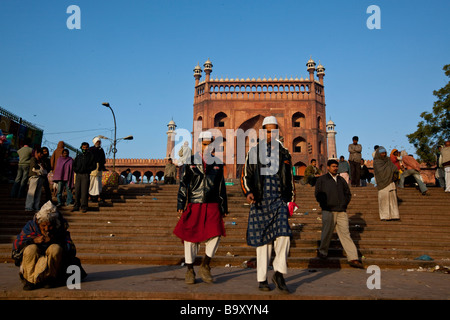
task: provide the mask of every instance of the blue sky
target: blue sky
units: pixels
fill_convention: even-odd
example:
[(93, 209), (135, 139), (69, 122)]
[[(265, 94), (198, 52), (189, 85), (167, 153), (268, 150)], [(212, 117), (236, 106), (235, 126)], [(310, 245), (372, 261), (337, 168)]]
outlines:
[[(448, 22), (450, 2), (446, 0), (414, 1), (353, 0), (349, 1), (242, 1), (120, 0), (20, 1), (0, 0), (0, 106), (43, 128), (45, 143), (52, 149), (60, 139), (77, 146), (99, 134), (112, 137), (113, 121), (111, 112), (100, 103), (109, 101), (117, 117), (117, 138), (133, 135), (136, 139), (118, 143), (117, 158), (161, 158), (165, 157), (167, 123), (173, 118), (179, 128), (192, 129), (194, 83), (193, 70), (198, 61), (201, 65), (209, 58), (213, 61), (213, 78), (307, 77), (306, 64), (310, 56), (326, 68), (325, 85), (327, 121), (331, 118), (336, 124), (338, 153), (348, 157), (347, 147), (353, 135), (358, 135), (363, 146), (363, 157), (369, 158), (374, 144), (415, 152), (405, 135), (414, 132), (423, 111), (431, 111), (435, 99), (432, 92), (448, 83), (441, 67), (450, 63), (450, 26)], [(365, 12), (372, 3), (381, 9), (381, 30), (369, 30), (365, 22), (371, 15)], [(71, 4), (81, 8), (81, 30), (69, 30), (65, 24), (70, 15), (66, 11)]]

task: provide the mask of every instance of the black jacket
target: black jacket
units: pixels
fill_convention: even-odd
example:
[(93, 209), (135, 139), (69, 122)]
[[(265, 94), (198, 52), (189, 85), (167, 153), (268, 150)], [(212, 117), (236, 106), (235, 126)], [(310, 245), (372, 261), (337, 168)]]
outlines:
[[(223, 168), (223, 163), (218, 163), (206, 164), (206, 168), (205, 171), (201, 159), (201, 157), (198, 153), (191, 157), (190, 163), (183, 165), (180, 176), (180, 183), (177, 201), (177, 210), (185, 210), (186, 204), (189, 203), (218, 203), (222, 214), (228, 214), (227, 196), (226, 191)], [(212, 160), (218, 162), (218, 159), (213, 157)]]
[(73, 168), (75, 173), (80, 174), (87, 174), (96, 169), (96, 163), (94, 157), (94, 156), (91, 152), (87, 151), (86, 153), (82, 153), (77, 155), (74, 161)]
[(319, 203), (322, 210), (330, 211), (334, 211), (341, 212), (346, 211), (347, 207), (350, 202), (351, 198), (351, 194), (350, 189), (347, 183), (343, 177), (337, 176), (337, 181), (334, 180), (331, 174), (327, 173), (327, 174), (320, 176), (317, 180), (315, 187), (315, 195), (316, 199)]
[(94, 157), (95, 162), (98, 163), (99, 163), (99, 171), (107, 171), (106, 166), (105, 168), (106, 158), (105, 153), (102, 147), (98, 148), (94, 146), (93, 146), (89, 148), (90, 153), (92, 153)]
[[(260, 142), (256, 146), (248, 151), (245, 165), (241, 174), (241, 180), (240, 182), (241, 188), (245, 196), (252, 193), (256, 202), (261, 201), (263, 196), (264, 176), (262, 173), (264, 166), (261, 162), (259, 155)], [(278, 174), (280, 178), (281, 196), (285, 202), (293, 202), (295, 197), (295, 186), (294, 184), (292, 167), (291, 156), (288, 150), (279, 142), (279, 161)]]

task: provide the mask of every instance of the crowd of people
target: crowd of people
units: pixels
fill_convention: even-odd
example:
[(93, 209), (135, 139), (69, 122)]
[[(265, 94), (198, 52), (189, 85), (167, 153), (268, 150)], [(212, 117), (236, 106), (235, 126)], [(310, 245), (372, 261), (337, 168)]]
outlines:
[[(20, 268), (19, 274), (24, 284), (23, 290), (31, 290), (42, 287), (49, 288), (63, 284), (67, 275), (65, 271), (68, 265), (76, 265), (80, 267), (83, 279), (86, 275), (76, 254), (75, 246), (70, 237), (67, 222), (58, 210), (59, 207), (73, 205), (72, 212), (78, 211), (87, 212), (89, 196), (94, 201), (101, 201), (102, 183), (102, 171), (105, 171), (105, 154), (101, 146), (101, 141), (97, 136), (93, 141), (92, 147), (86, 142), (81, 143), (81, 151), (73, 160), (63, 141), (59, 142), (57, 147), (51, 156), (47, 147), (39, 147), (31, 148), (27, 139), (24, 146), (18, 150), (19, 160), (17, 174), (11, 192), (11, 198), (25, 198), (25, 211), (34, 213), (33, 218), (24, 227), (13, 243), (12, 257)], [(56, 206), (52, 201), (52, 193), (49, 181), (49, 173), (52, 173), (52, 182), (57, 201)], [(46, 200), (45, 204), (40, 207), (42, 189), (44, 189)]]
[[(81, 151), (74, 159), (69, 156), (69, 151), (65, 146), (64, 141), (60, 141), (51, 156), (47, 147), (39, 147), (31, 148), (29, 140), (25, 140), (24, 145), (17, 151), (19, 158), (16, 177), (11, 190), (11, 198), (26, 198), (25, 205), (25, 212), (39, 212), (42, 190), (44, 189), (46, 200), (51, 202), (54, 194), (57, 199), (57, 207), (73, 205), (72, 211), (87, 211), (89, 198), (93, 201), (104, 201), (101, 197), (102, 187), (102, 172), (106, 170), (105, 166), (106, 160), (105, 153), (101, 146), (101, 140), (95, 136), (92, 147), (86, 142), (81, 143)], [(50, 173), (52, 177), (52, 187), (50, 186), (49, 179)]]
[[(96, 137), (93, 148), (87, 142), (81, 145), (82, 152), (73, 160), (62, 142), (50, 158), (43, 148), (32, 150), (28, 145), (19, 150), (21, 160), (11, 196), (18, 197), (27, 189), (26, 209), (36, 211), (35, 215), (18, 236), (13, 246), (13, 257), (21, 268), (20, 275), (25, 282), (24, 289), (31, 290), (41, 285), (51, 286), (57, 281), (59, 266), (67, 265), (68, 261), (81, 265), (76, 259), (73, 243), (67, 230), (67, 223), (57, 210), (57, 206), (63, 205), (63, 189), (67, 191), (66, 206), (73, 202), (72, 187), (75, 193), (74, 212), (81, 208), (85, 213), (89, 194), (100, 201), (101, 185), (100, 172), (105, 170), (100, 140)], [(265, 134), (254, 147), (248, 151), (240, 179), (240, 187), (250, 207), (246, 235), (246, 244), (256, 249), (256, 277), (259, 290), (269, 291), (268, 274), (269, 265), (274, 252), (272, 280), (280, 292), (289, 293), (284, 277), (287, 273), (287, 260), (290, 248), (292, 232), (289, 221), (296, 198), (296, 193), (291, 155), (278, 138), (278, 124), (275, 116), (265, 117), (262, 124)], [(364, 268), (350, 234), (347, 208), (352, 198), (350, 187), (365, 186), (374, 178), (378, 192), (379, 214), (382, 221), (399, 221), (397, 188), (403, 188), (407, 177), (413, 177), (423, 195), (428, 195), (428, 191), (420, 176), (420, 166), (412, 156), (394, 149), (390, 154), (383, 146), (375, 146), (373, 154), (373, 177), (361, 157), (362, 148), (356, 135), (349, 147), (349, 161), (333, 159), (328, 160), (325, 174), (316, 166), (318, 162), (314, 158), (306, 169), (303, 183), (315, 186), (314, 195), (322, 210), (321, 240), (317, 250), (317, 258), (327, 259), (332, 233), (336, 230), (350, 266), (357, 268)], [(223, 163), (215, 157), (211, 147), (214, 137), (207, 131), (199, 135), (200, 151), (193, 155), (188, 147), (184, 152), (179, 174), (179, 187), (177, 195), (177, 211), (180, 217), (172, 232), (183, 241), (186, 268), (185, 281), (188, 285), (196, 283), (194, 264), (201, 243), (205, 243), (205, 254), (198, 271), (204, 282), (214, 282), (210, 265), (218, 249), (221, 237), (226, 235), (224, 217), (229, 214)], [(450, 193), (450, 140), (439, 150), (437, 178), (446, 191)], [(39, 210), (40, 193), (49, 171), (53, 171), (53, 180), (58, 186), (56, 207), (50, 200)], [(165, 171), (165, 183), (174, 183), (176, 176), (176, 167), (170, 160)], [(26, 173), (29, 177), (28, 189), (21, 184)]]
[[(306, 169), (302, 184), (309, 184), (315, 188), (315, 197), (322, 210), (322, 228), (320, 244), (316, 256), (321, 259), (327, 259), (329, 245), (335, 228), (345, 252), (349, 265), (356, 268), (365, 268), (358, 256), (357, 248), (351, 237), (349, 229), (349, 221), (346, 211), (352, 197), (349, 186), (356, 187), (366, 186), (373, 178), (378, 191), (379, 215), (382, 221), (400, 221), (397, 200), (397, 188), (403, 188), (406, 179), (410, 176), (414, 177), (423, 195), (428, 195), (428, 190), (420, 175), (420, 166), (413, 156), (393, 149), (389, 157), (387, 150), (382, 146), (375, 146), (373, 154), (373, 173), (370, 172), (361, 156), (362, 148), (356, 135), (349, 147), (349, 162), (342, 156), (339, 161), (330, 158), (327, 163), (327, 173), (323, 174), (317, 166), (317, 160), (313, 159)], [(295, 203), (296, 194), (290, 153), (280, 141), (271, 139), (273, 132), (279, 128), (275, 117), (266, 117), (263, 122), (266, 136), (261, 138), (256, 146), (249, 150), (240, 180), (241, 189), (250, 207), (246, 237), (248, 245), (256, 248), (256, 276), (259, 289), (263, 291), (271, 290), (267, 278), (267, 272), (272, 253), (276, 256), (272, 263), (274, 272), (272, 280), (280, 291), (290, 293), (283, 276), (287, 273), (287, 260), (292, 232), (288, 223), (290, 204)], [(183, 166), (178, 195), (178, 211), (181, 217), (173, 233), (183, 240), (185, 247), (185, 256), (187, 267), (185, 280), (189, 285), (196, 282), (192, 264), (201, 241), (206, 243), (206, 254), (200, 268), (200, 275), (205, 282), (213, 282), (210, 270), (209, 263), (217, 250), (221, 236), (226, 235), (222, 218), (228, 214), (223, 183), (223, 166), (216, 164), (213, 171), (207, 164), (209, 159), (201, 157), (202, 161), (195, 165), (193, 156), (191, 163)], [(439, 149), (438, 166), (442, 166), (444, 174), (450, 173), (450, 142), (446, 142), (446, 150)], [(210, 135), (201, 135), (202, 155), (213, 139)], [(278, 157), (268, 162), (260, 159), (261, 155), (266, 154), (269, 159), (272, 153), (278, 153)], [(278, 170), (264, 174), (260, 174), (265, 168), (275, 166)], [(442, 177), (442, 172), (438, 172), (436, 177)]]
[[(246, 237), (247, 244), (256, 249), (256, 277), (259, 290), (266, 291), (271, 290), (268, 281), (268, 271), (273, 251), (276, 255), (272, 263), (274, 273), (272, 279), (277, 289), (284, 293), (290, 292), (284, 278), (288, 271), (287, 260), (289, 254), (292, 232), (288, 220), (292, 213), (291, 207), (295, 206), (296, 194), (291, 155), (278, 138), (278, 124), (275, 116), (265, 117), (262, 124), (265, 134), (252, 149), (248, 151), (240, 180), (240, 187), (250, 207)], [(199, 269), (200, 277), (206, 282), (213, 282), (210, 264), (218, 248), (220, 239), (225, 233), (223, 217), (228, 214), (228, 210), (223, 173), (223, 166), (214, 156), (213, 150), (207, 150), (214, 138), (208, 131), (200, 134), (201, 152), (193, 155), (190, 163), (184, 164), (181, 171), (177, 211), (181, 215), (173, 233), (184, 242), (186, 269), (185, 282), (193, 285), (196, 281), (193, 264), (200, 243), (205, 242), (205, 255)], [(313, 177), (308, 183), (314, 183), (316, 199), (322, 208), (323, 220), (321, 245), (318, 251), (318, 258), (326, 259), (333, 229), (337, 227), (350, 267), (364, 268), (358, 257), (357, 249), (350, 236), (348, 220), (346, 209), (351, 199), (351, 195), (348, 184), (345, 179), (338, 175), (338, 161), (331, 160), (326, 164), (329, 174), (323, 175), (315, 166), (317, 161), (312, 161), (310, 170)]]
[[(380, 219), (383, 221), (397, 221), (400, 219), (398, 211), (398, 199), (397, 192), (398, 188), (404, 188), (406, 182), (417, 186), (420, 192), (424, 196), (430, 196), (428, 189), (420, 173), (422, 168), (419, 163), (413, 156), (405, 151), (400, 151), (394, 148), (389, 154), (385, 147), (375, 145), (372, 155), (373, 159), (373, 174), (365, 164), (365, 160), (361, 157), (362, 147), (358, 142), (359, 138), (354, 135), (352, 144), (348, 146), (349, 157), (347, 162), (344, 156), (340, 156), (337, 172), (347, 183), (353, 187), (364, 187), (373, 181), (378, 190), (379, 208)], [(450, 141), (446, 141), (444, 145), (438, 147), (436, 153), (436, 166), (435, 177), (437, 186), (444, 188), (445, 192), (450, 192)], [(310, 164), (305, 170), (304, 176), (301, 183), (315, 186), (317, 179), (322, 175), (322, 171), (316, 166), (316, 159), (312, 159)]]
[[(411, 155), (402, 150), (399, 154), (398, 149), (393, 149), (388, 157), (388, 151), (384, 147), (376, 145), (373, 155), (374, 159), (373, 165), (375, 177), (376, 186), (378, 190), (379, 212), (381, 221), (396, 221), (400, 220), (398, 208), (398, 203), (397, 188), (404, 188), (406, 180), (411, 177), (414, 179), (413, 183), (417, 184), (420, 193), (424, 196), (429, 196), (428, 189), (420, 174), (421, 168), (417, 160)], [(439, 146), (436, 154), (437, 166), (435, 176), (438, 186), (444, 189), (446, 193), (450, 192), (450, 141), (446, 141), (444, 146)]]

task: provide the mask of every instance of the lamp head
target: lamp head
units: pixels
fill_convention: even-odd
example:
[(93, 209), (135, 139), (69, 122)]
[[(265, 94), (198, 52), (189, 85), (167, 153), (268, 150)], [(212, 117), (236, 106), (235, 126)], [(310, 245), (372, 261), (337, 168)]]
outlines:
[(107, 102), (103, 102), (102, 105), (106, 107), (110, 107), (110, 104)]

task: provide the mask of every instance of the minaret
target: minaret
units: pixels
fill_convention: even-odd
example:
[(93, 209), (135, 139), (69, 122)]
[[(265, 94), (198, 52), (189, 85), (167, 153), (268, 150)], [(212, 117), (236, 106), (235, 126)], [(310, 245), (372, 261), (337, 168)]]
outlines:
[(316, 71), (317, 69), (317, 75), (319, 79), (320, 84), (324, 85), (323, 84), (323, 78), (325, 75), (325, 69), (321, 64), (319, 59), (319, 66), (318, 64)]
[[(200, 79), (202, 75), (202, 70), (198, 63), (194, 70), (195, 86), (196, 87), (197, 87), (199, 83)], [(195, 96), (197, 96), (197, 89), (195, 89)]]
[(211, 75), (213, 65), (212, 64), (209, 58), (208, 59), (204, 64), (205, 78), (205, 93), (209, 93), (209, 87), (208, 83), (210, 79), (210, 73)]
[(208, 59), (204, 64), (204, 70), (206, 75), (205, 78), (205, 82), (209, 82), (210, 78), (210, 73), (211, 75), (213, 65), (212, 64), (209, 58)]
[(314, 81), (314, 75), (316, 63), (313, 61), (311, 57), (310, 56), (310, 60), (307, 62), (306, 67), (307, 65), (307, 70), (309, 73), (310, 77), (310, 81)]
[(335, 130), (335, 123), (330, 119), (327, 124), (327, 135), (328, 155), (328, 159), (338, 159), (337, 155), (336, 142), (336, 137), (335, 137), (337, 133)]
[(165, 159), (171, 158), (173, 159), (175, 155), (174, 154), (175, 139), (176, 131), (175, 133), (176, 127), (176, 125), (174, 121), (172, 119), (167, 126), (168, 126), (168, 130), (167, 133), (168, 137), (167, 138), (167, 146), (166, 155)]

